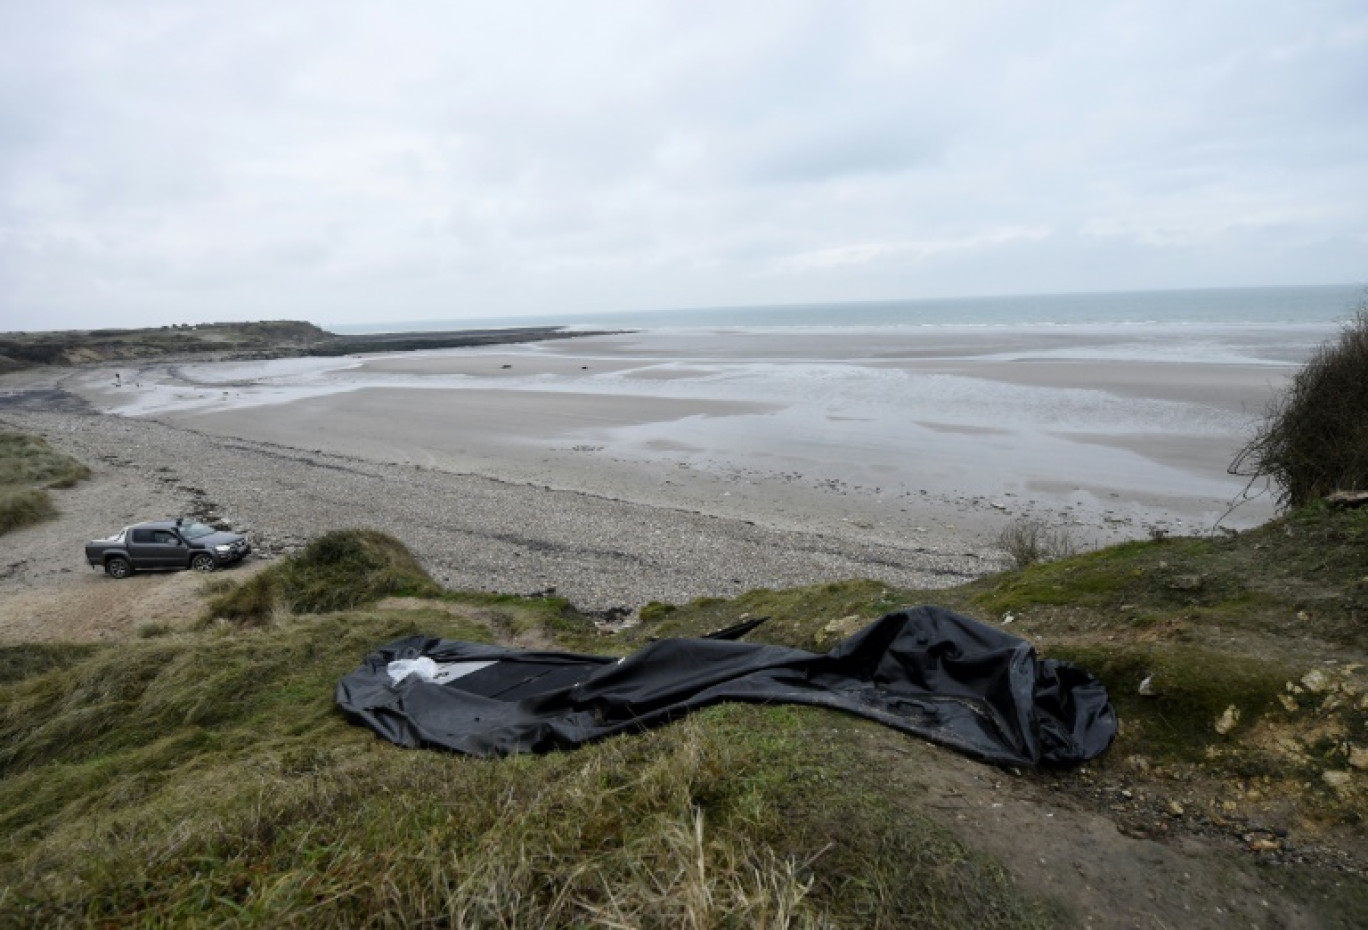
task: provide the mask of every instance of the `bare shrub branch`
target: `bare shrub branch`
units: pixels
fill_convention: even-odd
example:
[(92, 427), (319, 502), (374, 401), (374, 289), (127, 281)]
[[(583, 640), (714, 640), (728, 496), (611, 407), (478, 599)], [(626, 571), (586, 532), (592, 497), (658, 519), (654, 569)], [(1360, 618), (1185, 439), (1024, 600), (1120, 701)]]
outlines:
[(1363, 303), (1335, 340), (1319, 347), (1283, 393), (1270, 404), (1251, 441), (1238, 453), (1228, 470), (1232, 474), (1252, 478), (1266, 477), (1276, 486), (1277, 504), (1283, 510), (1300, 507), (1338, 490), (1368, 489), (1368, 302)]

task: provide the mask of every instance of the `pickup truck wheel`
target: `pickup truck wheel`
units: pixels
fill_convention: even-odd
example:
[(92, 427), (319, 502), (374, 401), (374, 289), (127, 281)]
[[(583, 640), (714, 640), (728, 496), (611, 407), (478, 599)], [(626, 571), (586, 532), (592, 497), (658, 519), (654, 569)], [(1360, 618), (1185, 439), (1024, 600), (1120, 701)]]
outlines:
[(105, 570), (108, 575), (115, 579), (122, 579), (128, 577), (132, 572), (132, 567), (129, 561), (122, 557), (115, 557), (108, 560), (105, 566)]
[(201, 553), (194, 556), (191, 561), (190, 567), (196, 571), (201, 572), (212, 572), (216, 566), (215, 560), (212, 556), (205, 553)]

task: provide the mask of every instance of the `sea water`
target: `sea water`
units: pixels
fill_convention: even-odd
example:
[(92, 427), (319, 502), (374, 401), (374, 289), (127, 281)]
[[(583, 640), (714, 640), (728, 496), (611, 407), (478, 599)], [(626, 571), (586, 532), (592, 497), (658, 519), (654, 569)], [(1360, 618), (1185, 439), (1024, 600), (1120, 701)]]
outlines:
[(328, 328), (345, 333), (446, 331), (472, 328), (547, 325), (587, 328), (677, 329), (723, 327), (766, 328), (865, 328), (965, 326), (1067, 325), (1140, 326), (1159, 324), (1332, 324), (1346, 319), (1365, 301), (1365, 288), (1359, 284), (1096, 293), (801, 303), (783, 305), (661, 309), (624, 312), (565, 314), (548, 307), (544, 313), (514, 317), (378, 321), (361, 324), (338, 324)]

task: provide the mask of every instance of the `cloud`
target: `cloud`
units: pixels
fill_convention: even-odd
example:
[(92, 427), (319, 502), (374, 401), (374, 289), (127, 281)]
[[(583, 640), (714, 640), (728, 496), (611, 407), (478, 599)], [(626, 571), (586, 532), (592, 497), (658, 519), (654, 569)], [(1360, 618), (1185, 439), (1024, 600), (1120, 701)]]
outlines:
[(71, 1), (0, 7), (0, 328), (24, 328), (287, 315), (332, 322), (647, 308), (686, 304), (951, 295), (961, 293), (1346, 281), (1363, 278), (1368, 219), (1368, 16), (1355, 1), (1279, 5), (1067, 2), (1046, 8), (1000, 2), (533, 3), (245, 2), (201, 5), (139, 0), (118, 4)]
[(820, 270), (844, 266), (857, 266), (892, 260), (917, 263), (954, 253), (980, 254), (1005, 244), (1043, 240), (1049, 236), (1050, 230), (1044, 227), (992, 229), (967, 235), (929, 239), (890, 241), (844, 245), (792, 256), (785, 264), (790, 270)]

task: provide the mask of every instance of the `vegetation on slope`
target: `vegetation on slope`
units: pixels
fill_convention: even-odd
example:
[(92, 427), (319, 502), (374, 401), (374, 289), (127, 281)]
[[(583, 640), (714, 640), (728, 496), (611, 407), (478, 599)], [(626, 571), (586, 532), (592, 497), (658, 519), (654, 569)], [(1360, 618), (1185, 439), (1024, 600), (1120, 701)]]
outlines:
[(54, 450), (39, 436), (16, 432), (0, 432), (0, 534), (39, 522), (56, 515), (56, 510), (46, 490), (50, 488), (67, 488), (90, 475), (89, 469), (75, 459)]
[(396, 749), (344, 721), (331, 704), (333, 684), (376, 645), (416, 632), (480, 641), (536, 640), (547, 646), (625, 654), (655, 636), (699, 634), (759, 615), (771, 618), (748, 638), (822, 650), (884, 612), (930, 599), (1013, 626), (1051, 655), (1079, 660), (1107, 681), (1124, 726), (1113, 751), (1082, 771), (1026, 775), (1107, 811), (1126, 832), (1151, 837), (1186, 831), (1224, 836), (1257, 857), (1294, 866), (1285, 890), (1321, 916), (1353, 923), (1368, 907), (1363, 881), (1340, 882), (1338, 868), (1363, 868), (1364, 679), (1361, 673), (1368, 592), (1368, 514), (1311, 508), (1239, 537), (1135, 542), (929, 594), (851, 582), (645, 608), (641, 626), (605, 635), (563, 601), (440, 592), (396, 541), (365, 531), (332, 532), (301, 553), (240, 584), (218, 576), (207, 628), (67, 651), (27, 645), (0, 650), (0, 835), (0, 923), (414, 923), (442, 918), (474, 925), (1027, 926), (1056, 923), (1060, 904), (1030, 898), (993, 861), (959, 843), (900, 788), (879, 748), (897, 739), (874, 725), (813, 708), (718, 706), (658, 731), (608, 740), (580, 751), (494, 761)]
[[(333, 685), (376, 645), (418, 631), (483, 642), (511, 629), (598, 640), (602, 652), (625, 647), (560, 602), (450, 593), (390, 608), (358, 589), (371, 606), (328, 614), (283, 615), (266, 628), (218, 627), (75, 651), (66, 660), (29, 646), (0, 650), (10, 681), (0, 686), (0, 836), (0, 924), (90, 923), (409, 924), (432, 921), (491, 926), (1046, 926), (1053, 910), (1021, 894), (998, 864), (965, 848), (894, 789), (860, 734), (874, 725), (807, 708), (718, 707), (659, 731), (604, 741), (581, 751), (494, 761), (396, 749), (342, 719), (332, 704)], [(402, 549), (371, 534), (340, 533), (323, 549)], [(298, 560), (306, 574), (337, 563), (314, 552)]]
[(300, 351), (316, 342), (329, 339), (329, 334), (310, 323), (289, 321), (250, 322), (163, 326), (155, 328), (44, 332), (14, 332), (0, 334), (0, 373), (43, 365), (67, 365), (120, 360), (139, 360), (163, 356), (226, 352), (287, 353)]
[(1363, 305), (1341, 332), (1338, 339), (1320, 346), (1293, 378), (1290, 387), (1273, 402), (1251, 441), (1231, 466), (1232, 473), (1270, 479), (1276, 488), (1280, 504), (1299, 508), (1339, 490), (1368, 490), (1368, 305)]
[[(649, 605), (642, 613), (647, 623), (622, 635), (632, 641), (655, 635), (689, 635), (763, 615), (772, 619), (750, 636), (820, 650), (890, 609), (930, 599), (1006, 627), (1032, 641), (1043, 654), (1079, 662), (1106, 682), (1123, 722), (1123, 733), (1102, 768), (1138, 755), (1158, 766), (1198, 763), (1212, 774), (1233, 777), (1256, 775), (1337, 815), (1350, 816), (1363, 797), (1358, 769), (1341, 791), (1323, 778), (1325, 771), (1348, 771), (1353, 747), (1368, 751), (1368, 678), (1363, 673), (1368, 656), (1368, 509), (1334, 511), (1322, 505), (1298, 511), (1249, 533), (1211, 538), (1172, 538), (1130, 543), (984, 578), (954, 589), (932, 592), (897, 591), (873, 582), (852, 582), (779, 592), (755, 591), (730, 600), (705, 599), (683, 606)], [(1216, 726), (1233, 706), (1233, 722), (1220, 733)]]
[(293, 321), (264, 321), (174, 325), (154, 328), (77, 331), (0, 333), (0, 373), (40, 366), (61, 366), (155, 359), (164, 357), (215, 353), (262, 358), (306, 355), (327, 356), (380, 352), (396, 352), (544, 341), (598, 335), (602, 332), (566, 330), (562, 327), (528, 327), (440, 332), (342, 335), (327, 332), (310, 323)]
[(624, 635), (641, 640), (656, 634), (687, 635), (763, 615), (773, 619), (750, 636), (806, 648), (824, 648), (889, 608), (930, 600), (1001, 625), (1033, 642), (1042, 654), (1078, 662), (1104, 681), (1118, 710), (1122, 730), (1111, 750), (1080, 771), (1027, 773), (1027, 777), (1105, 813), (1127, 835), (1150, 838), (1184, 835), (1215, 837), (1266, 866), (1285, 868), (1261, 874), (1310, 902), (1324, 926), (1362, 926), (1368, 923), (1368, 839), (1363, 826), (1368, 792), (1368, 510), (1334, 510), (1319, 503), (1241, 535), (1134, 542), (980, 579), (961, 587), (933, 592), (899, 591), (871, 582), (851, 582), (790, 591), (754, 591), (733, 600), (702, 600), (686, 605), (652, 605), (642, 613), (651, 622)]
[(408, 550), (391, 537), (373, 530), (334, 530), (311, 541), (300, 554), (272, 566), (239, 585), (231, 584), (208, 603), (206, 622), (223, 621), (239, 627), (261, 627), (283, 613), (308, 614), (351, 609), (390, 595), (435, 595), (440, 592)]

